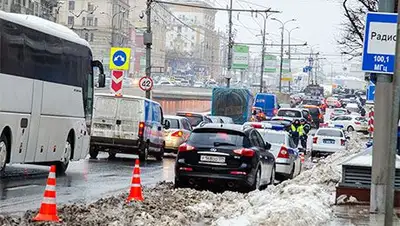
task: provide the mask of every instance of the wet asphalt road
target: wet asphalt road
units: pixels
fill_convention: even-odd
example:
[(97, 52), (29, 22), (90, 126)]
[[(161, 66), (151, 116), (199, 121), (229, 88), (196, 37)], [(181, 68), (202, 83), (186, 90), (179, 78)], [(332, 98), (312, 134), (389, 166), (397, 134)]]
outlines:
[[(128, 192), (130, 186), (135, 157), (131, 155), (117, 155), (116, 160), (107, 160), (107, 154), (100, 155), (98, 160), (87, 159), (76, 162), (71, 162), (65, 176), (61, 176), (57, 178), (57, 203), (61, 204), (77, 202), (92, 202), (100, 198), (107, 196), (114, 195), (120, 192)], [(42, 200), (48, 174), (49, 167), (45, 166), (24, 165), (17, 164), (13, 165), (8, 165), (4, 177), (0, 179), (0, 213), (5, 214), (20, 215), (27, 210), (39, 208)], [(161, 163), (151, 159), (148, 162), (140, 164), (142, 185), (147, 186), (155, 185), (158, 181), (173, 181), (174, 173), (174, 158), (165, 158)]]

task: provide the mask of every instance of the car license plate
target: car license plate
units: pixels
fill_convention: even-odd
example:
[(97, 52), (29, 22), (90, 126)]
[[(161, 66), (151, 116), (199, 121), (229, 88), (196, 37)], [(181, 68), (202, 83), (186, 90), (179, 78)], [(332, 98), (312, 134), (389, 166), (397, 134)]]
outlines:
[(221, 163), (225, 163), (225, 157), (216, 156), (212, 156), (202, 155), (200, 157), (200, 161), (205, 162), (212, 162)]
[(323, 143), (328, 144), (335, 144), (335, 140), (325, 139), (324, 138)]

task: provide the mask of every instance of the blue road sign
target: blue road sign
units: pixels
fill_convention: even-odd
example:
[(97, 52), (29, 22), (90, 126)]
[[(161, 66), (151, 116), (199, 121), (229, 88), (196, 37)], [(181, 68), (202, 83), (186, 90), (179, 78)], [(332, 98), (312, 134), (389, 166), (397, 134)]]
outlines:
[(306, 73), (311, 71), (312, 69), (312, 67), (311, 66), (307, 66), (303, 68), (303, 72)]
[(375, 93), (375, 85), (371, 83), (367, 88), (367, 101), (374, 101)]
[(125, 64), (125, 62), (127, 58), (126, 54), (122, 51), (120, 50), (115, 52), (112, 58), (115, 65), (119, 67)]
[(397, 20), (397, 14), (391, 13), (384, 13), (368, 12), (366, 16), (365, 36), (364, 41), (363, 49), (362, 66), (362, 70), (366, 72), (378, 73), (394, 74), (395, 50), (396, 42)]

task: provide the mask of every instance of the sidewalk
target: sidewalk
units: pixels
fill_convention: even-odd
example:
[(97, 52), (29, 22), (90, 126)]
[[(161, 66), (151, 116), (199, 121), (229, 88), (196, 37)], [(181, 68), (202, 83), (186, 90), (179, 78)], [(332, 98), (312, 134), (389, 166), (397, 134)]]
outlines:
[[(335, 216), (333, 220), (325, 225), (326, 226), (384, 226), (384, 215), (369, 214), (369, 206), (365, 205), (340, 205), (333, 207)], [(400, 218), (394, 216), (393, 222), (393, 226), (400, 226)], [(396, 209), (397, 215), (398, 217), (400, 213), (400, 209)]]

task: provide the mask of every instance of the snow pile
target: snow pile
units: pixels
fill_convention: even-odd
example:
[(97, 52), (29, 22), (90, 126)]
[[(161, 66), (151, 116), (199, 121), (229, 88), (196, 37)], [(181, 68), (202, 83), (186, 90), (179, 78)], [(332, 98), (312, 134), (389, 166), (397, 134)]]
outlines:
[(263, 191), (255, 191), (248, 194), (244, 194), (233, 192), (226, 192), (217, 194), (207, 191), (198, 191), (190, 189), (173, 189), (173, 183), (161, 183), (152, 188), (144, 188), (145, 201), (126, 203), (127, 194), (123, 194), (98, 200), (97, 202), (88, 205), (84, 204), (61, 205), (58, 209), (59, 216), (64, 221), (60, 224), (46, 223), (34, 223), (30, 220), (37, 214), (37, 210), (26, 212), (24, 216), (19, 218), (0, 215), (0, 225), (4, 226), (15, 225), (108, 225), (112, 226), (127, 225), (152, 225), (163, 226), (169, 225), (184, 226), (195, 225), (236, 226), (265, 225), (284, 226), (321, 225), (331, 219), (332, 213), (331, 207), (334, 202), (332, 195), (336, 184), (340, 179), (340, 170), (338, 166), (346, 157), (361, 150), (363, 145), (357, 137), (353, 137), (350, 146), (353, 148), (349, 151), (338, 152), (322, 160), (309, 170), (302, 173), (293, 180), (286, 181), (276, 186), (271, 186)]
[(350, 143), (351, 150), (338, 152), (322, 160), (309, 170), (302, 173), (297, 177), (292, 180), (285, 181), (277, 186), (268, 189), (264, 191), (258, 191), (250, 193), (244, 200), (237, 200), (237, 202), (225, 207), (226, 209), (214, 223), (213, 225), (226, 226), (269, 225), (290, 226), (294, 225), (298, 226), (307, 225), (320, 225), (330, 220), (332, 215), (332, 210), (330, 207), (334, 204), (333, 193), (335, 190), (335, 185), (341, 180), (341, 173), (340, 164), (354, 154), (364, 150), (364, 141), (360, 140), (357, 134), (353, 134)]

